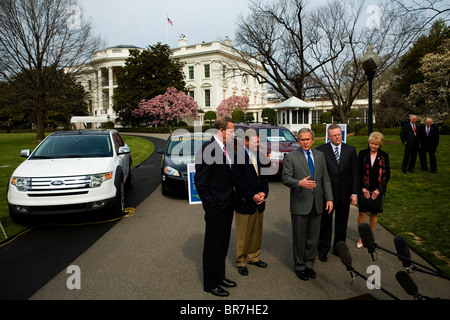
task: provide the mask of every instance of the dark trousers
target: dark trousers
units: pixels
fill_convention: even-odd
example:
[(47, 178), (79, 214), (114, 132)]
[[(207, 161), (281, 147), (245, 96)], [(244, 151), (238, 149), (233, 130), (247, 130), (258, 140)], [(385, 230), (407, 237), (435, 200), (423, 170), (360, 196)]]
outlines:
[(406, 170), (411, 171), (415, 170), (414, 169), (417, 157), (418, 149), (416, 146), (405, 146), (402, 167), (402, 171), (406, 173)]
[(234, 212), (233, 206), (232, 204), (225, 209), (205, 208), (205, 221), (206, 221), (204, 242), (203, 259), (203, 272), (204, 290), (208, 291), (217, 287), (222, 280), (225, 279), (225, 262), (228, 250), (230, 239), (232, 221)]
[(423, 147), (419, 149), (419, 156), (422, 170), (427, 170), (427, 153), (429, 154), (430, 162), (430, 167), (432, 172), (436, 172), (437, 168), (437, 163), (435, 154), (436, 150), (436, 148), (430, 147)]
[(326, 255), (330, 251), (331, 245), (332, 232), (333, 216), (335, 221), (335, 231), (333, 245), (333, 252), (336, 252), (336, 245), (340, 240), (345, 242), (346, 238), (348, 219), (349, 215), (350, 203), (348, 202), (343, 204), (336, 204), (332, 213), (323, 212), (321, 216), (321, 225), (319, 241), (318, 252)]

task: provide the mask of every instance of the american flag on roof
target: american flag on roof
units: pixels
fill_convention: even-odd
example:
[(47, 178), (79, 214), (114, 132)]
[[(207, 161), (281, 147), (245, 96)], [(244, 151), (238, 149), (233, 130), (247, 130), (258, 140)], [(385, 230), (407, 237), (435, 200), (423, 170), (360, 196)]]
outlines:
[(167, 17), (167, 20), (169, 24), (173, 26), (173, 22), (168, 18), (170, 17)]

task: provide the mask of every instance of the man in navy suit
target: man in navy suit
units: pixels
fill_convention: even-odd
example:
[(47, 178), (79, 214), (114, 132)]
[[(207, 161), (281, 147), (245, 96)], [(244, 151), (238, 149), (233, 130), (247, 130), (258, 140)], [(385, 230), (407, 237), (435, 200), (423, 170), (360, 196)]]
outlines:
[[(341, 241), (345, 242), (346, 238), (350, 204), (356, 205), (357, 199), (359, 180), (358, 161), (355, 147), (342, 142), (342, 137), (341, 128), (336, 124), (331, 124), (328, 129), (328, 137), (331, 141), (317, 147), (317, 150), (322, 151), (325, 155), (333, 192), (334, 206), (335, 230), (333, 245), (333, 254), (337, 255), (336, 244)], [(327, 255), (331, 247), (333, 212), (329, 214), (322, 213), (321, 229), (318, 250), (318, 258), (323, 262), (327, 261)]]
[(236, 152), (233, 170), (233, 174), (235, 187), (235, 209), (236, 245), (236, 265), (239, 273), (244, 276), (248, 275), (247, 263), (263, 268), (267, 267), (267, 263), (263, 262), (260, 257), (262, 238), (262, 231), (265, 203), (269, 190), (268, 177), (261, 168), (264, 166), (270, 166), (270, 163), (263, 153), (259, 152), (259, 134), (255, 131), (251, 129), (246, 131), (245, 138), (245, 146)]
[(203, 257), (203, 273), (204, 291), (209, 292), (217, 296), (224, 297), (228, 296), (229, 292), (220, 286), (233, 287), (237, 284), (225, 277), (225, 262), (229, 245), (234, 208), (233, 198), (234, 198), (232, 171), (234, 128), (233, 120), (229, 117), (221, 117), (215, 120), (214, 128), (217, 130), (210, 142), (205, 143), (196, 155), (195, 162), (196, 173), (195, 178), (195, 184), (205, 212), (205, 220), (206, 224), (205, 231)]
[(408, 171), (413, 172), (416, 162), (419, 145), (418, 129), (416, 125), (417, 119), (417, 115), (412, 115), (410, 118), (410, 122), (404, 125), (403, 126), (400, 135), (401, 140), (405, 147), (404, 151), (404, 155), (402, 165), (402, 170), (405, 174)]
[(432, 123), (432, 118), (427, 118), (425, 124), (419, 128), (419, 137), (420, 143), (419, 152), (419, 156), (422, 170), (425, 171), (427, 170), (427, 162), (426, 155), (428, 152), (430, 159), (430, 167), (432, 173), (436, 173), (437, 169), (437, 165), (435, 153), (438, 145), (439, 145), (439, 131), (437, 127)]

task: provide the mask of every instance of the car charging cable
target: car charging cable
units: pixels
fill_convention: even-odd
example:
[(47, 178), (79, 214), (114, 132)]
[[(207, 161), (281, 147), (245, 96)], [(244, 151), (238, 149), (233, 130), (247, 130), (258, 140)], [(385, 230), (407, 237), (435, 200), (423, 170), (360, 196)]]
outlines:
[[(135, 208), (131, 207), (129, 207), (124, 209), (124, 215), (121, 216), (113, 219), (100, 221), (82, 223), (74, 224), (69, 224), (53, 223), (36, 225), (21, 232), (9, 240), (7, 238), (5, 242), (0, 244), (0, 247), (7, 246), (5, 245), (9, 244), (21, 236), (29, 232), (34, 229), (41, 227), (50, 226), (58, 226), (73, 227), (87, 225), (99, 224), (111, 222), (119, 220), (124, 218), (128, 218), (134, 216), (135, 214)], [(6, 238), (6, 234), (5, 232), (5, 236)]]

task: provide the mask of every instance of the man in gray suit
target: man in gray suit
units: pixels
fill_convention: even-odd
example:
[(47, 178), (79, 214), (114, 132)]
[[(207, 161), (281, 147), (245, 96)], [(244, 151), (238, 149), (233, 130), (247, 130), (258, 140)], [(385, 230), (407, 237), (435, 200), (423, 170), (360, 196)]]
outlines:
[(298, 137), (298, 141), (301, 147), (285, 156), (282, 177), (282, 183), (290, 188), (290, 206), (293, 236), (294, 269), (299, 279), (303, 280), (314, 279), (316, 274), (313, 268), (317, 252), (320, 230), (321, 214), (325, 209), (329, 214), (333, 209), (333, 194), (325, 157), (323, 153), (312, 148), (314, 141), (314, 132), (308, 128), (304, 128), (299, 131)]

